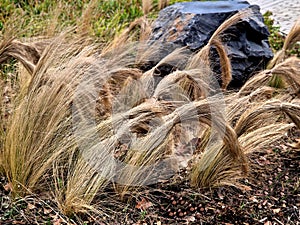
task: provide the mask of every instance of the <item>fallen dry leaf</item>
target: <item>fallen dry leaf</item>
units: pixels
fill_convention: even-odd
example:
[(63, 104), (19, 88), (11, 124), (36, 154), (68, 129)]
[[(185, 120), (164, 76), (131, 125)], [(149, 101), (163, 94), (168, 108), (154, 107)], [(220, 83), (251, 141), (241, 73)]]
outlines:
[(276, 208), (278, 209), (273, 209), (273, 212), (276, 214), (280, 212), (280, 208)]
[(4, 186), (5, 191), (11, 192), (13, 189), (12, 183), (8, 182), (10, 183), (8, 183), (5, 185)]
[(258, 201), (255, 196), (253, 196), (248, 199), (254, 202), (257, 203), (258, 203)]
[(31, 210), (36, 208), (36, 206), (30, 203), (28, 203), (27, 206), (28, 209)]
[(145, 210), (150, 207), (154, 205), (149, 201), (148, 202), (145, 198), (141, 198), (143, 199), (137, 203), (136, 208), (138, 209)]
[(52, 211), (53, 210), (49, 209), (44, 208), (44, 214), (46, 215), (52, 212)]
[(53, 225), (60, 225), (62, 222), (61, 218), (57, 219), (56, 221), (54, 221)]

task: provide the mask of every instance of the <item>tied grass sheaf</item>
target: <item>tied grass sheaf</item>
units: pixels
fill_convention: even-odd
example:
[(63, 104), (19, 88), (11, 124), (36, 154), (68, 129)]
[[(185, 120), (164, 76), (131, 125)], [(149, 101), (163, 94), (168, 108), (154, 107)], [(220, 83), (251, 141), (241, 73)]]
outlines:
[[(112, 213), (105, 206), (108, 200), (119, 204), (139, 195), (139, 189), (150, 183), (161, 182), (184, 168), (192, 188), (228, 185), (246, 189), (239, 181), (247, 175), (249, 168), (248, 155), (261, 150), (280, 138), (293, 126), (300, 127), (299, 115), (300, 63), (299, 58), (287, 54), (300, 39), (300, 21), (298, 20), (286, 38), (282, 50), (278, 51), (266, 69), (256, 74), (237, 91), (228, 91), (227, 87), (231, 80), (231, 65), (221, 38), (222, 32), (242, 19), (253, 15), (251, 10), (242, 11), (232, 16), (217, 29), (206, 46), (193, 54), (184, 48), (176, 49), (151, 68), (149, 64), (162, 47), (159, 42), (150, 46), (146, 43), (151, 31), (151, 21), (157, 11), (174, 2), (170, 1), (123, 1), (81, 1), (77, 4), (30, 1), (26, 4), (5, 2), (2, 6), (0, 57), (2, 73), (1, 77), (0, 174), (8, 178), (8, 187), (15, 198), (47, 192), (55, 201), (62, 213), (69, 216), (79, 213)], [(210, 68), (209, 50), (212, 46), (216, 47), (221, 63), (221, 87), (214, 85), (214, 76)], [(160, 68), (165, 65), (173, 66), (171, 72), (158, 80)], [(282, 88), (273, 87), (270, 83), (275, 76), (282, 80)], [(20, 18), (19, 28), (13, 21)], [(114, 190), (114, 198), (106, 190)], [(116, 165), (115, 161), (122, 162), (122, 166)], [(94, 126), (87, 126), (91, 120)]]

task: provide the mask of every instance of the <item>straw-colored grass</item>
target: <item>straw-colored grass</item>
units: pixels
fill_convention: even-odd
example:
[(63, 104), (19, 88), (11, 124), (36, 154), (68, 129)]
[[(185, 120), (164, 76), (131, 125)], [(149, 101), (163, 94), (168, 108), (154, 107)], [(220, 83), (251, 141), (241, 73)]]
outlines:
[(164, 8), (169, 5), (169, 0), (158, 0), (158, 9), (160, 10)]
[(239, 93), (241, 95), (245, 95), (249, 94), (253, 91), (259, 87), (267, 85), (275, 74), (277, 76), (279, 77), (284, 81), (289, 84), (289, 85), (296, 93), (299, 92), (299, 83), (300, 85), (299, 76), (300, 62), (299, 58), (295, 57), (291, 57), (273, 67), (271, 70), (265, 70), (254, 76), (248, 81), (245, 84), (240, 90)]
[[(285, 39), (283, 45), (282, 49), (276, 52), (276, 53), (272, 60), (268, 63), (267, 68), (270, 69), (274, 68), (277, 65), (283, 62), (288, 56), (289, 52), (293, 47), (296, 43), (300, 41), (300, 18), (298, 18), (291, 30)], [(285, 84), (284, 79), (276, 74), (275, 73), (269, 83), (270, 86), (277, 87), (285, 87)]]
[[(23, 67), (19, 70), (18, 91), (17, 97), (13, 98), (13, 112), (7, 119), (1, 115), (0, 140), (0, 172), (4, 172), (12, 187), (12, 192), (15, 197), (47, 190), (51, 192), (61, 211), (68, 216), (74, 213), (102, 212), (101, 203), (95, 204), (96, 200), (104, 200), (109, 198), (106, 194), (107, 187), (114, 187), (117, 194), (124, 200), (124, 196), (138, 194), (139, 187), (167, 180), (190, 163), (192, 168), (188, 173), (192, 187), (211, 187), (223, 185), (231, 185), (240, 186), (239, 179), (246, 176), (250, 167), (247, 156), (254, 151), (259, 151), (283, 136), (286, 131), (294, 125), (300, 127), (300, 106), (295, 102), (288, 102), (299, 89), (299, 58), (288, 58), (271, 68), (256, 75), (243, 86), (239, 92), (227, 92), (226, 88), (231, 79), (231, 66), (223, 45), (220, 41), (220, 34), (230, 26), (246, 16), (250, 16), (251, 12), (241, 12), (226, 21), (218, 29), (205, 47), (196, 54), (189, 54), (186, 48), (176, 49), (147, 71), (143, 72), (140, 67), (150, 62), (160, 50), (161, 46), (130, 41), (130, 33), (136, 25), (144, 24), (146, 17), (134, 22), (121, 38), (106, 48), (101, 47), (82, 35), (86, 30), (74, 35), (73, 29), (40, 45), (33, 43), (24, 43), (10, 38), (4, 39), (0, 46), (0, 59), (5, 60), (9, 57), (14, 57), (22, 63)], [(212, 73), (208, 53), (211, 46), (216, 46), (222, 67), (222, 93)], [(266, 85), (273, 74), (281, 76), (289, 86), (285, 95)], [(182, 151), (183, 144), (191, 143), (194, 137), (201, 140), (200, 144), (191, 144), (191, 151)], [(164, 64), (172, 67), (169, 73), (162, 75), (160, 69)], [(95, 6), (91, 4), (85, 13), (89, 13)], [(133, 186), (137, 192), (130, 192)], [(90, 22), (82, 20), (82, 25)]]
[(202, 48), (199, 51), (190, 61), (188, 65), (188, 68), (197, 68), (199, 63), (199, 61), (203, 61), (208, 65), (210, 65), (210, 59), (209, 57), (210, 53), (210, 49), (214, 46), (216, 49), (220, 59), (221, 75), (222, 85), (222, 89), (225, 90), (229, 84), (232, 78), (231, 69), (231, 64), (224, 45), (222, 44), (220, 35), (231, 26), (237, 23), (244, 18), (249, 17), (253, 14), (252, 10), (250, 9), (246, 9), (248, 10), (243, 10), (235, 14), (231, 17), (223, 22), (217, 29), (210, 38), (207, 44)]
[(300, 18), (298, 18), (291, 30), (285, 39), (284, 44), (281, 50), (278, 51), (275, 55), (273, 59), (269, 62), (268, 67), (270, 69), (277, 65), (278, 64), (283, 62), (287, 57), (287, 52), (292, 49), (295, 44), (300, 41)]

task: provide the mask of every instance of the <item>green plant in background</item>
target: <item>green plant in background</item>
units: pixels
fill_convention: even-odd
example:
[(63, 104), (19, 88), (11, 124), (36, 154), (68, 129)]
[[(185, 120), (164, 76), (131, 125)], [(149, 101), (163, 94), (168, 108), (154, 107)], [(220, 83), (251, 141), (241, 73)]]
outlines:
[(277, 51), (281, 49), (283, 46), (284, 40), (284, 36), (280, 31), (280, 27), (274, 24), (274, 20), (272, 18), (272, 12), (268, 11), (262, 16), (264, 17), (264, 21), (269, 30), (270, 34), (269, 40), (271, 48), (274, 50), (272, 51)]
[[(80, 25), (84, 26), (88, 30), (88, 34), (96, 37), (99, 42), (106, 42), (110, 40), (133, 21), (138, 18), (144, 15), (144, 8), (145, 0), (106, 0), (102, 1), (96, 0), (84, 0), (70, 1), (66, 0), (58, 1), (49, 0), (39, 1), (29, 0), (25, 1), (9, 0), (3, 0), (0, 6), (0, 34), (11, 28), (18, 31), (17, 37), (51, 36), (69, 26)], [(160, 9), (168, 4), (173, 4), (177, 2), (183, 2), (186, 0), (149, 0), (148, 9), (148, 17), (152, 19), (156, 17)]]
[[(274, 52), (276, 52), (282, 49), (286, 37), (287, 36), (280, 31), (280, 26), (276, 25), (275, 26), (274, 20), (272, 17), (272, 12), (268, 11), (262, 16), (264, 17), (264, 21), (269, 30), (270, 34), (269, 41), (271, 47)], [(292, 49), (288, 51), (288, 55), (294, 55), (298, 57), (300, 57), (300, 44), (298, 43), (294, 45)]]
[(92, 18), (92, 23), (93, 33), (98, 37), (102, 38), (106, 41), (110, 40), (115, 34), (120, 32), (123, 29), (130, 24), (130, 22), (137, 18), (141, 17), (143, 14), (142, 9), (141, 2), (137, 0), (130, 1), (122, 0), (120, 1), (116, 0), (111, 1), (99, 1), (96, 5), (96, 10), (93, 11), (99, 15), (94, 17), (96, 18)]
[[(272, 12), (268, 11), (263, 15), (264, 17), (264, 21), (270, 32), (269, 41), (271, 47), (274, 53), (276, 53), (274, 58), (270, 63), (268, 66), (270, 70), (274, 65), (272, 65), (274, 60), (278, 60), (276, 54), (283, 54), (287, 56), (285, 57), (291, 56), (295, 56), (300, 57), (300, 44), (298, 43), (292, 44), (291, 48), (287, 49), (283, 49), (285, 46), (285, 41), (286, 41), (290, 42), (289, 38), (281, 32), (280, 31), (280, 26), (276, 26), (273, 19), (272, 18)], [(269, 82), (269, 86), (277, 88), (284, 88), (285, 84), (281, 77), (275, 75), (274, 74)]]
[(140, 219), (143, 220), (144, 220), (147, 214), (147, 212), (148, 211), (144, 210), (140, 212)]

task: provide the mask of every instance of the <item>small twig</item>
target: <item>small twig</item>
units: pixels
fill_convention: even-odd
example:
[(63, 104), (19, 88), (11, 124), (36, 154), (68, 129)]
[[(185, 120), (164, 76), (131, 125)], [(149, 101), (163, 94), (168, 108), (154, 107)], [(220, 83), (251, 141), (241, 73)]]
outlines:
[(274, 218), (279, 224), (284, 225), (283, 223), (276, 218)]

